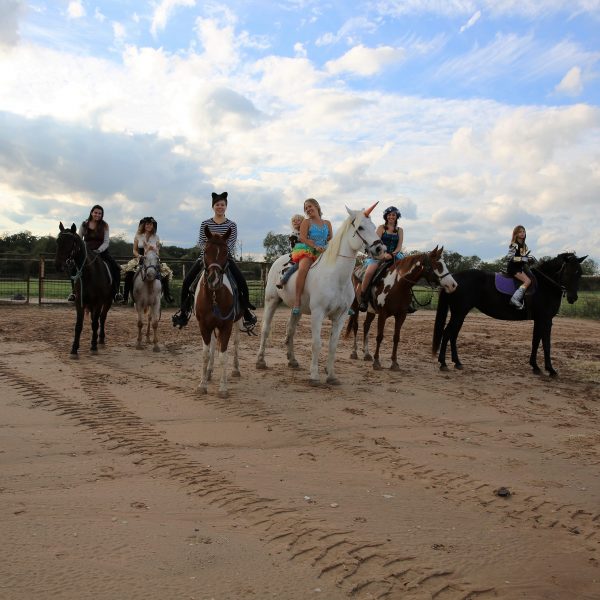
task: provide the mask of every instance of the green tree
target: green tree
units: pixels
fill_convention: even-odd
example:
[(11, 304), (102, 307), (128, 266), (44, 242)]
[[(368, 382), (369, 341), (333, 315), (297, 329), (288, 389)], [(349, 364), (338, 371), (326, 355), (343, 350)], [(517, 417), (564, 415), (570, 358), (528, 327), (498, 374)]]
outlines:
[(583, 275), (589, 276), (600, 275), (600, 267), (597, 261), (589, 257), (583, 261), (581, 265), (582, 267)]
[(265, 261), (272, 262), (282, 255), (289, 253), (290, 248), (289, 245), (289, 237), (285, 234), (277, 234), (269, 231), (262, 242), (265, 249)]
[(474, 255), (469, 257), (466, 257), (457, 252), (449, 250), (443, 252), (443, 259), (450, 272), (455, 272), (467, 269), (478, 268), (482, 267), (483, 262), (479, 257)]

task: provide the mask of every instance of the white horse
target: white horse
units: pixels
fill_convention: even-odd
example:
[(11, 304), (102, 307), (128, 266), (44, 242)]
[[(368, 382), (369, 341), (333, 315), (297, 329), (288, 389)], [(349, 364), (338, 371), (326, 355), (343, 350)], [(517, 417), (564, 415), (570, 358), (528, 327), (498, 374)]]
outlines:
[[(320, 382), (318, 362), (321, 345), (321, 330), (323, 321), (327, 316), (332, 322), (326, 370), (328, 384), (340, 384), (334, 372), (335, 355), (341, 331), (354, 297), (351, 279), (358, 251), (363, 248), (374, 258), (379, 258), (385, 253), (385, 247), (376, 233), (376, 228), (369, 216), (375, 205), (364, 211), (346, 209), (349, 215), (329, 244), (326, 250), (316, 262), (309, 269), (300, 305), (301, 314), (311, 314), (312, 344), (312, 358), (310, 372), (310, 383), (317, 386)], [(256, 366), (259, 370), (266, 368), (264, 354), (274, 312), (278, 304), (282, 301), (290, 307), (294, 306), (296, 274), (292, 275), (288, 283), (281, 289), (276, 287), (289, 256), (285, 255), (276, 260), (269, 271), (265, 292), (265, 302), (260, 347), (258, 353)], [(299, 367), (294, 355), (293, 342), (295, 331), (301, 315), (292, 315), (288, 321), (286, 338), (288, 365), (293, 368)]]
[(160, 348), (158, 344), (157, 331), (161, 313), (161, 305), (162, 285), (159, 277), (160, 269), (160, 262), (158, 256), (155, 252), (151, 251), (144, 255), (141, 264), (134, 277), (132, 295), (137, 312), (138, 319), (137, 324), (138, 328), (137, 349), (143, 349), (142, 339), (143, 319), (147, 313), (146, 343), (150, 343), (150, 328), (153, 328), (153, 352), (159, 352)]

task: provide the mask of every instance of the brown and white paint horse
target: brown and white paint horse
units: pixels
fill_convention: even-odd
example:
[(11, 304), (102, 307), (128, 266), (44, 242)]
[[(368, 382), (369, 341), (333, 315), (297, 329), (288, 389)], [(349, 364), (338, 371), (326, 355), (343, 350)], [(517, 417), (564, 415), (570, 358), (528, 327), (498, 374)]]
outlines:
[[(394, 316), (395, 322), (390, 370), (398, 370), (397, 353), (401, 329), (406, 317), (411, 301), (411, 290), (422, 277), (431, 284), (439, 284), (449, 293), (453, 292), (458, 285), (448, 270), (442, 258), (443, 248), (436, 247), (433, 251), (408, 256), (391, 264), (380, 279), (371, 287), (370, 302), (363, 328), (363, 357), (365, 361), (373, 360), (373, 368), (377, 370), (382, 368), (379, 360), (380, 348), (387, 318)], [(354, 313), (349, 320), (346, 332), (347, 337), (353, 331), (354, 343), (351, 358), (357, 359), (358, 301), (360, 294), (361, 283), (353, 273), (352, 281), (357, 295), (352, 306)], [(371, 356), (368, 346), (368, 333), (374, 317), (378, 315), (375, 355)]]
[(233, 376), (240, 377), (238, 353), (239, 349), (239, 322), (244, 312), (236, 310), (231, 284), (225, 272), (228, 260), (228, 250), (227, 241), (232, 233), (230, 229), (223, 235), (213, 233), (205, 226), (206, 243), (204, 253), (204, 270), (196, 289), (194, 301), (194, 311), (199, 325), (203, 343), (202, 368), (201, 382), (198, 387), (201, 393), (207, 393), (208, 383), (211, 378), (215, 352), (218, 347), (221, 375), (218, 395), (222, 398), (228, 397), (227, 382), (228, 347), (232, 332), (234, 337)]

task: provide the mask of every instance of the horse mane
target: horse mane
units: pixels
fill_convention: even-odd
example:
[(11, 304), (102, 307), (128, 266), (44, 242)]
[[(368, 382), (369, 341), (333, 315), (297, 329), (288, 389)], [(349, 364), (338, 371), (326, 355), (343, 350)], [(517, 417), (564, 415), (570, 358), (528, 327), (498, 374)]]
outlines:
[(539, 264), (534, 264), (532, 268), (539, 268), (542, 272), (546, 268), (552, 269), (561, 267), (559, 266), (568, 261), (577, 255), (573, 252), (565, 252), (559, 254), (555, 257), (540, 260)]
[(399, 271), (400, 269), (404, 270), (404, 266), (408, 267), (407, 272), (411, 272), (415, 264), (419, 260), (424, 260), (424, 257), (427, 256), (427, 253), (419, 253), (406, 256), (394, 264), (394, 269)]
[(352, 219), (357, 217), (348, 216), (342, 225), (334, 235), (332, 239), (329, 243), (326, 249), (321, 256), (321, 259), (324, 263), (329, 264), (334, 263), (339, 253), (342, 239), (349, 229), (351, 225)]

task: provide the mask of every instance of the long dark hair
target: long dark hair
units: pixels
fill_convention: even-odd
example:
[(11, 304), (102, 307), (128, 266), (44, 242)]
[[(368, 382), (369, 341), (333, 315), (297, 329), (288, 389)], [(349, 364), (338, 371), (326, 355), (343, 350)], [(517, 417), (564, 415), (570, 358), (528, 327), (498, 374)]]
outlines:
[(95, 204), (91, 209), (88, 217), (83, 223), (84, 227), (87, 231), (89, 222), (93, 220), (92, 214), (94, 210), (98, 209), (102, 211), (102, 218), (98, 224), (99, 228), (97, 227), (98, 231), (103, 233), (108, 224), (104, 220), (104, 210), (102, 206)]

